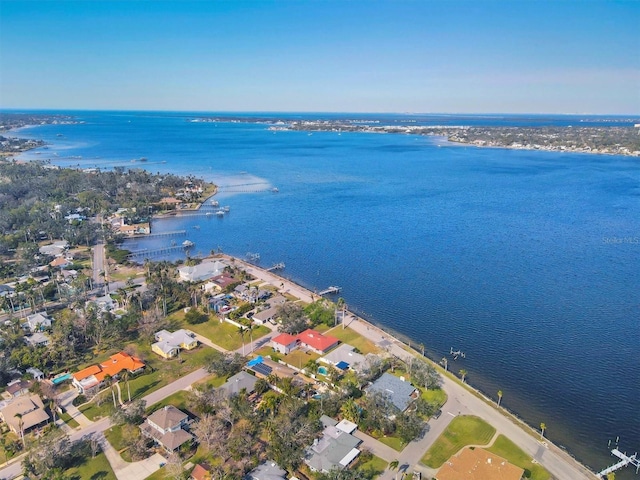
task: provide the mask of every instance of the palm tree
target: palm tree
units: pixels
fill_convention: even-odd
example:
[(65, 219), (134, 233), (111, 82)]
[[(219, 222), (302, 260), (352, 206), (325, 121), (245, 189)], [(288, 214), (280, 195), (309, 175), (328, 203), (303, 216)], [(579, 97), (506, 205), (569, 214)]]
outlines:
[(128, 401), (131, 402), (131, 398), (129, 381), (130, 373), (129, 371), (125, 369), (121, 374), (121, 377), (127, 387), (128, 397)]
[(460, 371), (459, 369), (459, 374), (463, 383), (465, 382), (465, 378), (467, 374), (467, 371), (465, 369), (461, 369)]
[(113, 378), (112, 376), (107, 374), (104, 378), (104, 382), (108, 385), (111, 391), (113, 400), (114, 408), (117, 408), (117, 406), (114, 388), (113, 389), (114, 383)]
[(49, 407), (52, 414), (53, 419), (53, 423), (55, 423), (56, 419), (56, 412), (55, 408), (56, 406), (54, 399), (50, 399), (49, 402)]
[(443, 357), (440, 362), (444, 367), (446, 372), (447, 370), (448, 372), (448, 361), (446, 357)]
[(341, 405), (340, 411), (344, 418), (355, 423), (358, 423), (360, 416), (360, 410), (358, 406), (355, 402), (353, 398), (349, 398)]
[(546, 428), (546, 424), (543, 422), (540, 424), (541, 434), (540, 438), (542, 439), (544, 436), (544, 435)]
[(500, 407), (500, 405), (503, 394), (502, 390), (498, 390), (497, 394), (498, 398), (497, 406)]
[[(393, 461), (389, 463), (389, 469), (394, 470), (396, 470), (397, 469), (399, 465), (399, 461), (397, 460), (393, 460)], [(396, 473), (396, 480), (397, 478), (397, 471)]]
[(247, 330), (247, 327), (241, 326), (239, 326), (237, 331), (240, 336), (241, 336), (242, 340), (242, 345), (243, 349), (242, 353), (244, 357), (245, 355), (245, 349), (244, 336)]

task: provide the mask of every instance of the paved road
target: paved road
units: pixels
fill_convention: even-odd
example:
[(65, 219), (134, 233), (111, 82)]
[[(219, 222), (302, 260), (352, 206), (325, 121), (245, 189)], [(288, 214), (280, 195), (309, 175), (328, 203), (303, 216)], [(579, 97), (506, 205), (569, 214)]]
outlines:
[[(438, 420), (429, 422), (430, 428), (424, 439), (417, 442), (412, 442), (401, 454), (399, 460), (403, 460), (408, 470), (415, 468), (423, 454), (431, 445), (452, 419), (459, 414), (471, 414), (482, 418), (511, 440), (529, 455), (548, 470), (552, 475), (560, 480), (593, 480), (597, 477), (562, 450), (547, 442), (542, 443), (534, 432), (524, 425), (518, 424), (503, 412), (483, 401), (457, 382), (443, 375), (443, 390), (448, 394), (448, 399), (443, 408), (443, 413)], [(384, 339), (390, 340), (388, 334), (361, 320), (353, 319), (348, 326), (377, 343)], [(398, 341), (394, 341), (389, 348), (390, 352), (399, 357), (405, 359), (412, 355), (402, 348), (402, 344)], [(392, 479), (393, 475), (389, 476), (390, 472), (386, 472), (382, 479)]]

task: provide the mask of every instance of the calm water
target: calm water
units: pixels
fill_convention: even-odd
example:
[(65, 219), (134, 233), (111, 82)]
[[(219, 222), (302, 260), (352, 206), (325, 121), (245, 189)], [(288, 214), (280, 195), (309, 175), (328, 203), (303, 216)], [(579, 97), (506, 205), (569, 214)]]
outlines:
[[(640, 450), (640, 355), (638, 347), (640, 310), (640, 160), (625, 157), (483, 149), (448, 144), (439, 139), (405, 135), (269, 132), (260, 124), (189, 123), (190, 114), (80, 113), (83, 125), (45, 126), (21, 131), (21, 135), (50, 140), (50, 148), (27, 154), (25, 158), (51, 159), (56, 164), (88, 167), (139, 166), (150, 170), (200, 176), (224, 186), (218, 199), (232, 210), (225, 218), (199, 217), (154, 221), (153, 231), (184, 229), (196, 245), (192, 254), (206, 254), (215, 247), (241, 257), (248, 252), (260, 252), (262, 266), (285, 261), (285, 275), (314, 290), (338, 283), (349, 306), (376, 323), (425, 346), (431, 358), (440, 359), (453, 347), (465, 351), (467, 359), (449, 364), (452, 370), (467, 369), (469, 382), (495, 398), (497, 390), (504, 390), (503, 404), (534, 425), (546, 422), (548, 437), (597, 470), (611, 463), (606, 442), (619, 436), (623, 450)], [(609, 124), (610, 117), (518, 117), (385, 116), (380, 123), (415, 121), (422, 124), (535, 125)], [(131, 249), (168, 245), (171, 239), (132, 243)], [(619, 125), (637, 120), (613, 118)], [(374, 116), (352, 115), (369, 122)], [(237, 190), (263, 190), (257, 193), (241, 193)], [(629, 471), (616, 478), (634, 478)], [(131, 160), (147, 157), (146, 164)], [(276, 185), (280, 193), (269, 192)]]

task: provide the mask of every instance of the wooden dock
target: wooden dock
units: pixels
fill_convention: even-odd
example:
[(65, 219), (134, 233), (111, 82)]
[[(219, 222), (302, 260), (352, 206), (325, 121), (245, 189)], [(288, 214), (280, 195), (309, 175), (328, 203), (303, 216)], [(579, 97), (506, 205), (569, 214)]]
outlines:
[(160, 237), (175, 236), (179, 236), (186, 235), (186, 230), (177, 230), (173, 231), (170, 231), (154, 233), (149, 234), (144, 236), (144, 238), (155, 238)]
[(176, 251), (183, 250), (185, 247), (182, 245), (176, 245), (172, 246), (154, 249), (144, 249), (130, 252), (127, 256), (128, 259), (141, 258), (148, 258), (169, 253)]
[(266, 269), (266, 271), (272, 271), (281, 270), (285, 268), (285, 263), (283, 262), (282, 262), (274, 264), (272, 267)]

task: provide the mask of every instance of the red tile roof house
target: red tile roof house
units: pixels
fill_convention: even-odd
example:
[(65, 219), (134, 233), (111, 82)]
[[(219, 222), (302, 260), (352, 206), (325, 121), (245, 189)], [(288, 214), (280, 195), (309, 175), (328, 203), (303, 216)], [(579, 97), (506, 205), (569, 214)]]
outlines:
[(281, 334), (272, 339), (271, 343), (273, 348), (280, 353), (285, 354), (285, 355), (296, 349), (299, 345), (299, 341), (297, 337), (286, 333), (281, 333)]
[(319, 354), (324, 354), (339, 344), (339, 339), (328, 335), (324, 335), (312, 329), (308, 329), (296, 336), (300, 342), (301, 346), (309, 349)]

